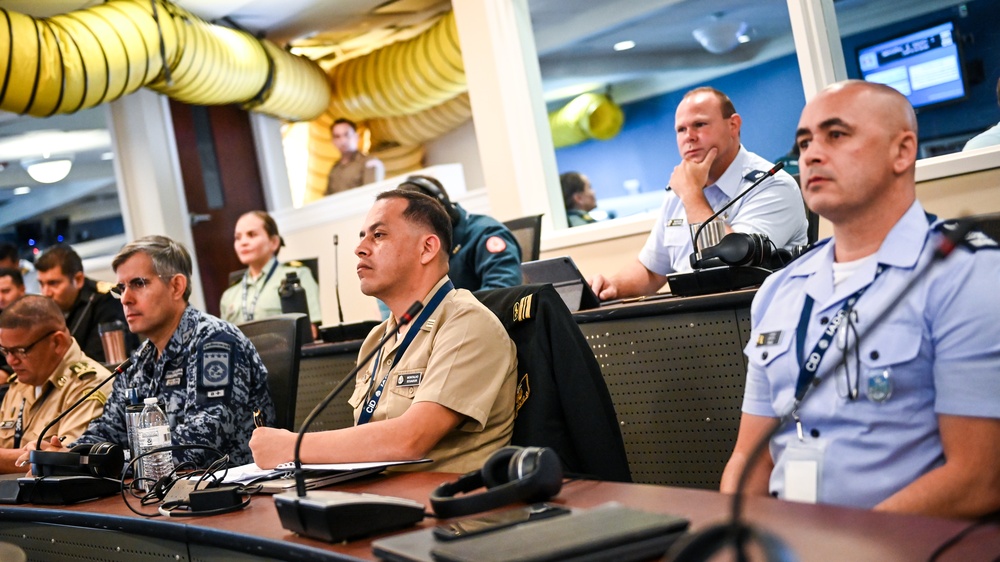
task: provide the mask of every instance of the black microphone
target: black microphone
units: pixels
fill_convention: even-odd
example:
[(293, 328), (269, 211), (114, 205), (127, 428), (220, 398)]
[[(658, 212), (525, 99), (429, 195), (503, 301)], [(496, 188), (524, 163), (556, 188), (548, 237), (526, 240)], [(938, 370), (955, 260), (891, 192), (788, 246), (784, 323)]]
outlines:
[(339, 292), (339, 258), (338, 254), (339, 236), (335, 234), (333, 235), (334, 257), (334, 269), (335, 295), (337, 306), (339, 324), (344, 325), (344, 317), (341, 304), (341, 300)]
[(359, 340), (367, 336), (373, 328), (381, 323), (377, 321), (363, 321), (345, 324), (341, 298), (339, 291), (339, 260), (338, 256), (339, 236), (335, 233), (333, 237), (334, 253), (334, 274), (335, 296), (339, 323), (335, 325), (321, 326), (319, 330), (319, 336), (322, 341), (330, 343)]
[[(418, 301), (412, 304), (409, 308), (398, 320), (397, 329), (384, 335), (373, 349), (362, 358), (357, 364), (327, 395), (323, 400), (316, 405), (303, 422), (296, 439), (293, 456), (296, 491), (296, 497), (290, 497), (291, 493), (275, 496), (275, 502), (283, 528), (309, 536), (305, 522), (307, 518), (300, 511), (299, 501), (307, 497), (305, 477), (302, 467), (300, 452), (301, 445), (304, 435), (314, 420), (346, 386), (350, 382), (355, 380), (357, 373), (369, 363), (376, 353), (383, 348), (386, 343), (398, 333), (399, 329), (411, 322), (424, 306)], [(312, 538), (325, 538), (318, 535)]]
[[(732, 544), (737, 551), (736, 560), (748, 560), (744, 551), (745, 544), (751, 540), (756, 540), (763, 546), (769, 559), (791, 560), (790, 551), (778, 537), (761, 529), (756, 529), (741, 521), (743, 497), (752, 467), (769, 445), (771, 440), (793, 419), (791, 410), (778, 418), (773, 428), (757, 441), (749, 454), (733, 495), (730, 520), (701, 531), (678, 543), (668, 554), (668, 559), (678, 562), (706, 561), (725, 545)], [(967, 234), (977, 226), (972, 220), (958, 220), (953, 229), (944, 229), (931, 258), (919, 271), (915, 271), (893, 300), (875, 316), (871, 322), (840, 352), (845, 356), (866, 336), (870, 333), (888, 317), (920, 281), (926, 278), (926, 274), (931, 268), (940, 263), (962, 244)], [(818, 385), (808, 383), (796, 397), (796, 409), (809, 396), (808, 390)], [(836, 361), (827, 363), (836, 366)]]
[(692, 268), (701, 258), (701, 251), (699, 245), (700, 236), (704, 228), (715, 219), (734, 204), (746, 196), (749, 192), (757, 187), (766, 179), (773, 176), (785, 166), (784, 162), (779, 161), (769, 170), (764, 175), (759, 178), (750, 186), (731, 200), (729, 202), (703, 222), (696, 231), (692, 241), (694, 251), (691, 256)]

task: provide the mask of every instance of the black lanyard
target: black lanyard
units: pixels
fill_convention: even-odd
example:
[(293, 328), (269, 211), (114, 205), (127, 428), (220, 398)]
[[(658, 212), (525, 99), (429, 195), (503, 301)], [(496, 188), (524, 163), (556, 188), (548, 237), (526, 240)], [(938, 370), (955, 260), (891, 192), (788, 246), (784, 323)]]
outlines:
[(260, 289), (255, 294), (252, 303), (248, 309), (247, 303), (248, 289), (252, 284), (249, 280), (249, 268), (244, 275), (242, 286), (242, 310), (245, 321), (250, 321), (254, 319), (254, 315), (257, 302), (264, 288), (274, 273), (279, 263), (275, 257), (274, 261), (263, 282)]
[(810, 385), (815, 379), (821, 362), (829, 348), (833, 338), (844, 320), (853, 309), (856, 303), (864, 293), (885, 270), (885, 266), (878, 264), (875, 276), (872, 281), (848, 297), (845, 303), (830, 321), (816, 344), (808, 356), (803, 360), (804, 345), (814, 302), (813, 298), (807, 294), (796, 332), (796, 345), (797, 357), (801, 365), (796, 386), (795, 399), (797, 403), (801, 401)]
[(16, 449), (20, 448), (20, 445), (23, 434), (23, 426), (24, 428), (23, 420), (26, 398), (22, 398), (22, 401), (18, 415), (15, 423), (13, 441), (13, 448)]
[[(455, 289), (452, 281), (448, 280), (434, 295), (411, 325), (396, 352), (395, 359), (371, 397), (359, 415), (357, 426), (369, 422), (377, 406), (392, 368), (400, 364), (403, 356), (408, 347), (422, 326), (448, 293)], [(376, 376), (382, 353), (381, 349), (373, 362), (372, 377)]]

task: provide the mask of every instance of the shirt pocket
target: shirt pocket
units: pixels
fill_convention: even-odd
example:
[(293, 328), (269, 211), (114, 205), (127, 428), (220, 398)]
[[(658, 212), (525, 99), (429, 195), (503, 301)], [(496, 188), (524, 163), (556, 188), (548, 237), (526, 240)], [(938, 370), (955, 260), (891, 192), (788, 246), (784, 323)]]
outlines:
[(869, 337), (867, 343), (863, 335), (860, 347), (861, 362), (863, 366), (872, 369), (878, 369), (895, 366), (910, 362), (916, 358), (920, 349), (922, 338), (922, 331), (919, 327), (907, 324), (897, 323), (888, 323), (876, 330), (878, 337)]
[(356, 410), (360, 407), (366, 398), (369, 388), (371, 385), (371, 374), (366, 372), (361, 384), (356, 384), (352, 395), (348, 401), (352, 408)]
[[(391, 380), (387, 383), (388, 391), (383, 397), (387, 399), (386, 410), (386, 414), (388, 418), (393, 418), (401, 416), (412, 404), (416, 393), (423, 375), (423, 369), (415, 369), (417, 370), (394, 371), (390, 377)], [(414, 376), (418, 381), (416, 384), (412, 383)], [(406, 386), (399, 386), (401, 382), (406, 384)], [(408, 379), (412, 382), (407, 382)]]
[(691, 235), (686, 223), (680, 226), (664, 226), (662, 242), (664, 247), (681, 247), (691, 244)]
[(796, 331), (794, 327), (781, 327), (773, 326), (762, 326), (752, 332), (750, 340), (745, 350), (750, 365), (758, 369), (765, 369), (780, 361), (797, 361), (794, 355), (793, 348), (796, 337)]

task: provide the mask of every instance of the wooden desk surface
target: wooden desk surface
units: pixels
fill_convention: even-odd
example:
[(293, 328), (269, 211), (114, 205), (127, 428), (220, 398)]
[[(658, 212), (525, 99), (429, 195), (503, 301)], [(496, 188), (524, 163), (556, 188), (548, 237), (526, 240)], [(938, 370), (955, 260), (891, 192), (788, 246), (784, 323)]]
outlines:
[[(926, 560), (937, 547), (970, 524), (966, 521), (878, 513), (852, 509), (790, 503), (768, 498), (750, 498), (744, 511), (749, 521), (781, 537), (803, 561), (848, 560), (882, 562)], [(372, 559), (369, 539), (333, 545), (294, 535), (282, 528), (270, 496), (258, 496), (242, 511), (218, 516), (151, 520), (134, 515), (117, 496), (73, 506), (0, 506), (0, 520), (25, 520), (118, 530), (129, 533), (152, 534), (211, 545), (234, 548), (266, 557), (282, 553), (300, 559), (319, 559), (320, 550), (340, 558)], [(572, 480), (552, 502), (576, 508), (588, 508), (612, 501), (653, 512), (676, 514), (691, 519), (693, 531), (726, 519), (731, 498), (712, 491), (646, 485)], [(429, 491), (442, 482), (453, 479), (455, 475), (436, 473), (414, 473), (377, 477), (338, 486), (332, 489), (404, 497), (428, 504)], [(992, 524), (981, 527), (949, 550), (940, 560), (953, 561), (993, 560), (1000, 551), (1000, 526)], [(294, 554), (287, 547), (293, 543), (304, 549)], [(427, 527), (437, 524), (429, 517), (420, 526)]]

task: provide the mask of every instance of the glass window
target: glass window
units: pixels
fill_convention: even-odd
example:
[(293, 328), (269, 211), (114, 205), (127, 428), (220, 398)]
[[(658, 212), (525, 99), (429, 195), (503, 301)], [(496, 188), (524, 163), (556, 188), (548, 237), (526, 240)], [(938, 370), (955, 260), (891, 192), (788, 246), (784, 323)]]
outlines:
[(729, 95), (742, 119), (741, 141), (746, 148), (773, 162), (785, 156), (792, 148), (795, 127), (805, 99), (785, 0), (662, 3), (651, 11), (626, 0), (610, 3), (595, 3), (572, 0), (529, 0), (547, 104), (550, 112), (558, 110), (583, 91), (607, 94), (624, 112), (624, 123), (619, 133), (609, 140), (588, 140), (555, 150), (558, 172), (576, 171), (588, 175), (599, 205), (592, 215), (615, 217), (657, 212), (674, 165), (680, 162), (674, 129), (674, 112), (685, 91), (707, 84)]

